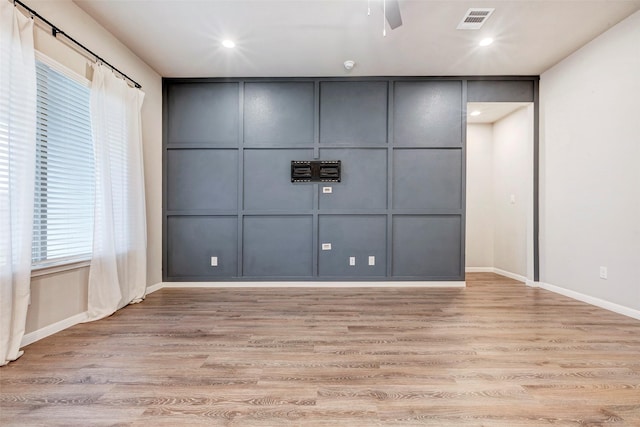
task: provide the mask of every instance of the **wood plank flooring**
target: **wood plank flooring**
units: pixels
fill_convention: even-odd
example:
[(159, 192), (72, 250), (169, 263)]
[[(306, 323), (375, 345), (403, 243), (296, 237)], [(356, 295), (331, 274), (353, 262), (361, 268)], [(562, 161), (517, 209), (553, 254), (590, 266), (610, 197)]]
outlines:
[(130, 306), (101, 321), (76, 326), (28, 346), (23, 357), (0, 370), (0, 424), (4, 426), (386, 426), (640, 426), (640, 322), (490, 273), (468, 274), (467, 289), (407, 288), (302, 289), (298, 288), (260, 289), (164, 289), (149, 296), (144, 303)]

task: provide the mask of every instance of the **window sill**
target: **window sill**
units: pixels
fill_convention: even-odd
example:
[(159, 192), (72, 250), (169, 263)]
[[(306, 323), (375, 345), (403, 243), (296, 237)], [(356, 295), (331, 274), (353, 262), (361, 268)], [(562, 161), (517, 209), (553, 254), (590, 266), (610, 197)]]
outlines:
[(62, 272), (73, 270), (90, 266), (91, 260), (89, 259), (67, 262), (63, 264), (45, 265), (32, 266), (31, 276), (32, 278), (39, 277)]

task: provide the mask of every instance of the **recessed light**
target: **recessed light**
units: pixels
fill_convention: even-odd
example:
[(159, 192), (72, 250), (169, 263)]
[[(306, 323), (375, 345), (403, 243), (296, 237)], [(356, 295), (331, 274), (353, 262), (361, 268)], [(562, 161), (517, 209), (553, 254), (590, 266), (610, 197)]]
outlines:
[(475, 110), (470, 113), (470, 116), (477, 116), (481, 115), (481, 111)]
[(234, 42), (231, 40), (227, 39), (222, 41), (222, 46), (223, 46), (230, 49), (235, 47), (235, 42)]
[(487, 38), (482, 39), (479, 43), (480, 46), (487, 46), (493, 43), (494, 41), (494, 39), (489, 37)]

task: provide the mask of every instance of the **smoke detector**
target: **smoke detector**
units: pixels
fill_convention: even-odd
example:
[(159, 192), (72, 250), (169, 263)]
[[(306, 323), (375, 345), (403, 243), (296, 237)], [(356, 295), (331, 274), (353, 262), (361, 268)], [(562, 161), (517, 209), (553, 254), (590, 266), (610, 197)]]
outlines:
[(345, 69), (348, 71), (352, 70), (355, 65), (355, 61), (351, 60), (348, 60), (343, 63)]
[(469, 8), (456, 28), (462, 30), (476, 30), (481, 28), (482, 26), (491, 15), (495, 9), (493, 8)]

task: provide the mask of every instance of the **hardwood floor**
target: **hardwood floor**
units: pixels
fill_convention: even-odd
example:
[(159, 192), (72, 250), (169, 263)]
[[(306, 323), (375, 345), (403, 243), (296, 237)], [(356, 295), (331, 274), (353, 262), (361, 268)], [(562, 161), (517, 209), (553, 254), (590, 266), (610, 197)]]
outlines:
[(187, 426), (191, 425), (254, 426), (548, 426), (640, 426), (640, 322), (490, 273), (468, 274), (468, 288), (303, 289), (299, 288), (263, 289), (164, 289), (149, 296), (144, 303), (130, 306), (101, 321), (76, 326), (28, 346), (24, 357), (0, 370), (0, 423), (4, 426)]

